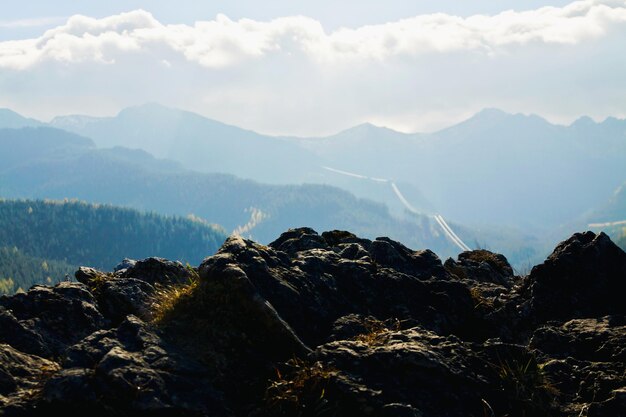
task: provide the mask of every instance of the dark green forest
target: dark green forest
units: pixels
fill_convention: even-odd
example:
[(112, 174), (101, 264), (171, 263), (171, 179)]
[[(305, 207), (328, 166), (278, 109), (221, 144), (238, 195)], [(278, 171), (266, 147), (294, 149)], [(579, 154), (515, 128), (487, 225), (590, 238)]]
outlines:
[(54, 284), (73, 276), (76, 266), (71, 265), (61, 261), (50, 260), (29, 256), (22, 253), (17, 247), (0, 247), (0, 294), (9, 294), (18, 291), (23, 291), (36, 284), (45, 284), (49, 285)]
[(142, 259), (153, 255), (197, 265), (205, 257), (214, 253), (224, 241), (226, 235), (219, 227), (207, 223), (199, 219), (144, 213), (131, 209), (73, 201), (13, 200), (0, 200), (0, 246), (2, 250), (0, 258), (0, 277), (5, 287), (26, 289), (32, 284), (45, 281), (49, 278), (53, 282), (63, 279), (80, 264), (108, 270), (125, 258)]

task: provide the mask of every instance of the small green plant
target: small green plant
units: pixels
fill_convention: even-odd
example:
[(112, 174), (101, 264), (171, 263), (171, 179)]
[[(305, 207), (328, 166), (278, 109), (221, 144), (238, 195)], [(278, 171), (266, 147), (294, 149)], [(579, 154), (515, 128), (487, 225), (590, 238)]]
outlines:
[(265, 401), (267, 414), (273, 416), (308, 417), (329, 417), (338, 415), (337, 404), (329, 397), (329, 388), (333, 381), (338, 376), (338, 371), (318, 362), (308, 363), (300, 359), (293, 359), (286, 363), (287, 370), (285, 376), (277, 369), (277, 379), (271, 382), (266, 392)]

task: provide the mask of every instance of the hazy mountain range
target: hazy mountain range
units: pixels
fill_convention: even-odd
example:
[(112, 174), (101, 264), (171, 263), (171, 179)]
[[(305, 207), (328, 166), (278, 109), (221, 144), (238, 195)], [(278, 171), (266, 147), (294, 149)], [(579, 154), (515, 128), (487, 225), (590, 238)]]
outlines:
[[(191, 215), (222, 226), (229, 232), (234, 231), (267, 243), (288, 228), (305, 225), (320, 230), (344, 229), (357, 230), (365, 236), (400, 236), (415, 247), (431, 247), (444, 257), (459, 252), (430, 218), (416, 215), (405, 219), (393, 217), (384, 204), (356, 197), (348, 192), (335, 187), (314, 184), (296, 185), (267, 185), (226, 174), (201, 173), (185, 169), (172, 161), (157, 159), (144, 151), (117, 147), (98, 150), (91, 140), (62, 130), (46, 127), (15, 129), (0, 129), (0, 196), (6, 198), (49, 198), (56, 199), (73, 198), (91, 202), (112, 204), (165, 214)], [(456, 228), (459, 235), (465, 238), (471, 237), (464, 228)]]
[[(599, 123), (584, 117), (568, 126), (553, 125), (542, 118), (487, 109), (464, 122), (437, 132), (425, 134), (407, 134), (369, 124), (359, 125), (326, 138), (271, 137), (218, 122), (193, 113), (152, 104), (125, 109), (115, 117), (61, 116), (47, 125), (6, 110), (0, 112), (0, 127), (35, 127), (50, 126), (90, 138), (92, 142), (52, 129), (14, 131), (6, 134), (28, 136), (17, 141), (24, 146), (22, 155), (4, 153), (5, 160), (20, 161), (19, 168), (6, 161), (2, 170), (5, 183), (0, 192), (10, 196), (63, 198), (68, 196), (178, 214), (194, 213), (231, 230), (241, 227), (262, 241), (269, 241), (286, 227), (308, 225), (322, 229), (345, 226), (366, 236), (386, 234), (415, 245), (427, 244), (448, 254), (455, 250), (430, 218), (409, 213), (408, 207), (423, 215), (443, 214), (447, 219), (466, 226), (458, 233), (465, 239), (520, 258), (529, 257), (537, 237), (547, 237), (546, 248), (568, 234), (595, 221), (621, 221), (626, 215), (619, 208), (608, 210), (613, 193), (626, 179), (626, 121), (612, 118)], [(315, 185), (295, 186), (303, 183), (332, 185), (373, 201), (361, 200), (336, 188)], [(418, 233), (406, 224), (420, 224)], [(43, 141), (34, 148), (27, 140)], [(260, 185), (244, 178), (275, 185)], [(46, 158), (36, 158), (38, 151)]]
[(412, 198), (406, 198), (422, 212), (439, 212), (459, 222), (477, 225), (496, 224), (520, 227), (553, 227), (567, 223), (607, 200), (626, 178), (626, 121), (612, 118), (598, 124), (589, 118), (581, 118), (569, 126), (554, 125), (537, 116), (513, 115), (494, 109), (484, 110), (467, 121), (431, 134), (406, 134), (367, 124), (358, 126), (325, 138), (282, 138), (267, 136), (217, 122), (192, 113), (151, 104), (122, 110), (116, 117), (103, 118), (68, 116), (55, 118), (50, 125), (92, 138), (99, 147), (122, 146), (143, 149), (158, 157), (174, 159), (190, 169), (205, 172), (220, 172), (271, 183), (324, 183), (344, 188), (358, 195), (381, 201), (397, 211), (404, 209), (387, 184), (330, 171), (324, 167), (374, 178), (394, 180)]

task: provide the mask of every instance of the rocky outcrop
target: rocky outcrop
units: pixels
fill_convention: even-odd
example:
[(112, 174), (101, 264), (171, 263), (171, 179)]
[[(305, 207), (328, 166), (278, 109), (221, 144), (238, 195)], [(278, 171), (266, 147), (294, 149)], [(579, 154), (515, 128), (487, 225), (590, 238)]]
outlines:
[(569, 239), (559, 244), (545, 262), (533, 268), (528, 280), (528, 299), (529, 315), (537, 322), (575, 318), (595, 317), (611, 314), (626, 315), (626, 304), (623, 299), (626, 289), (626, 253), (613, 243), (605, 233), (596, 234), (590, 232), (576, 234)]
[(504, 257), (484, 250), (466, 252), (443, 263), (429, 250), (413, 251), (389, 239), (365, 240), (347, 232), (333, 231), (320, 234), (305, 228), (289, 230), (267, 247), (235, 236), (228, 239), (217, 254), (204, 260), (197, 269), (161, 259), (126, 260), (110, 274), (83, 267), (76, 273), (77, 282), (64, 282), (54, 287), (35, 286), (24, 294), (0, 298), (0, 414), (10, 416), (53, 414), (73, 415), (162, 416), (434, 416), (625, 416), (626, 312), (622, 298), (626, 283), (626, 255), (603, 234), (579, 233), (560, 244), (549, 258), (525, 277), (517, 277)]
[[(413, 252), (402, 245), (385, 238), (370, 241), (329, 233), (320, 236), (308, 229), (296, 229), (288, 232), (268, 247), (237, 237), (229, 238), (215, 256), (206, 259), (200, 267), (200, 276), (205, 280), (224, 275), (225, 271), (235, 267), (243, 273), (254, 289), (255, 295), (270, 303), (307, 345), (314, 346), (328, 339), (334, 321), (345, 315), (353, 313), (372, 315), (381, 320), (396, 318), (408, 322), (421, 323), (426, 327), (445, 334), (463, 330), (473, 314), (473, 305), (470, 293), (465, 285), (450, 279), (438, 258), (430, 251)], [(279, 248), (284, 248), (289, 252), (282, 252)]]

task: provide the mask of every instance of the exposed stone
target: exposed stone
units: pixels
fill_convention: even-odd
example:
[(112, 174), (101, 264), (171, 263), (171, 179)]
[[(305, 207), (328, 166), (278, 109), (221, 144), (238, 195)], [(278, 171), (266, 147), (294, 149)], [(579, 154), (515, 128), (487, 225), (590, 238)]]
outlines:
[(39, 344), (39, 337), (30, 338), (34, 343), (25, 343), (19, 346), (35, 354), (46, 354), (50, 357), (62, 355), (68, 345), (72, 344), (97, 330), (107, 326), (107, 322), (99, 311), (93, 296), (87, 289), (85, 285), (79, 283), (63, 282), (53, 287), (34, 286), (27, 292), (8, 297), (0, 297), (0, 305), (10, 312), (23, 327), (40, 336), (44, 346)]
[(626, 304), (623, 299), (626, 292), (626, 253), (614, 244), (605, 233), (596, 234), (590, 232), (576, 234), (567, 240), (559, 244), (545, 262), (534, 267), (529, 275), (530, 313), (537, 322), (543, 322), (547, 320), (567, 320), (573, 318), (597, 317), (612, 314), (626, 315)]
[(195, 278), (194, 273), (184, 266), (181, 262), (165, 260), (161, 258), (153, 257), (137, 261), (131, 266), (122, 271), (119, 271), (118, 276), (124, 278), (135, 278), (146, 282), (152, 285), (157, 285), (186, 284)]
[(486, 250), (474, 250), (460, 253), (456, 261), (450, 258), (445, 262), (444, 266), (447, 271), (461, 279), (470, 279), (476, 281), (490, 283), (506, 287), (511, 287), (514, 279), (514, 273), (512, 268), (505, 257), (500, 254), (496, 254)]
[(582, 360), (601, 362), (626, 362), (626, 318), (622, 316), (607, 316), (602, 318), (575, 319), (558, 326), (552, 325), (545, 325), (536, 330), (530, 342), (530, 347), (535, 348), (552, 357), (561, 358), (571, 357)]
[(462, 417), (626, 416), (626, 305), (622, 300), (626, 283), (626, 255), (603, 234), (579, 233), (559, 245), (546, 261), (524, 277), (515, 277), (505, 257), (486, 251), (468, 251), (444, 264), (429, 250), (414, 251), (385, 237), (370, 241), (339, 230), (318, 235), (312, 228), (291, 229), (267, 247), (235, 236), (228, 239), (217, 254), (204, 260), (198, 270), (158, 258), (126, 262), (110, 274), (82, 266), (76, 274), (78, 283), (65, 282), (53, 287), (35, 286), (26, 293), (0, 298), (0, 413), (3, 417), (48, 415), (135, 416), (229, 416), (274, 417), (283, 416)]

